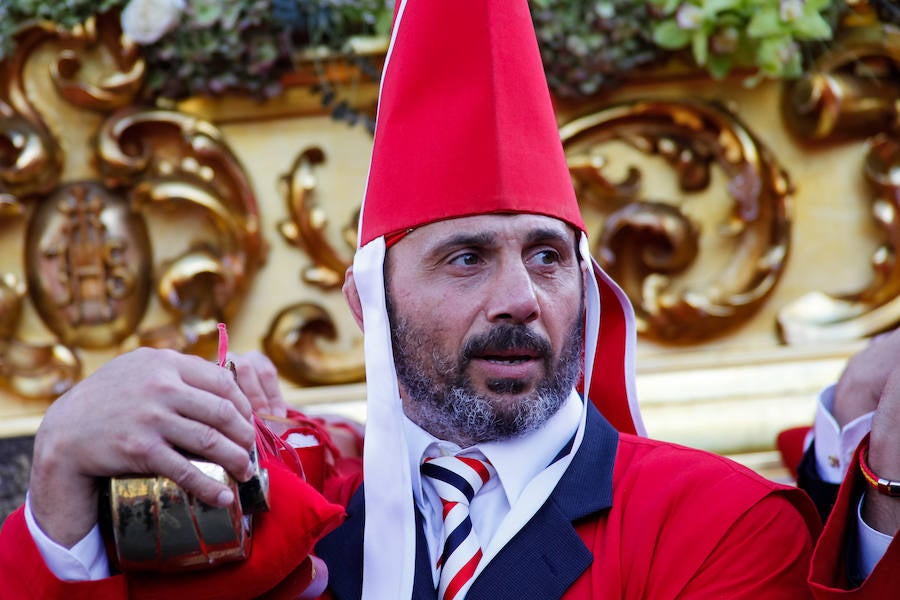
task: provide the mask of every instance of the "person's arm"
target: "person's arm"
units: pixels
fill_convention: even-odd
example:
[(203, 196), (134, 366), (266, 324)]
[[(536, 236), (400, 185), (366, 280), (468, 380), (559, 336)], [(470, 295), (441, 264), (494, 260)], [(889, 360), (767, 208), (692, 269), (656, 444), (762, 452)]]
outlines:
[[(860, 518), (859, 504), (864, 494), (867, 499), (875, 495), (867, 487), (857, 460), (851, 464), (846, 478), (841, 487), (834, 509), (816, 546), (810, 571), (810, 585), (816, 598), (822, 600), (836, 600), (840, 598), (870, 598), (893, 597), (900, 584), (900, 571), (895, 566), (900, 563), (900, 544), (895, 533), (884, 549), (884, 534), (875, 531), (875, 540), (869, 538), (864, 520)], [(860, 544), (868, 544), (868, 549)]]
[[(46, 415), (36, 436), (34, 465), (27, 505), (20, 515), (37, 549), (55, 577), (65, 581), (100, 579), (110, 574), (103, 541), (97, 528), (96, 480), (111, 474), (153, 472), (152, 467), (133, 466), (139, 461), (155, 465), (152, 454), (182, 454), (174, 449), (192, 449), (190, 436), (202, 441), (196, 452), (214, 460), (228, 461), (228, 453), (235, 454), (235, 440), (228, 437), (242, 436), (240, 445), (252, 443), (256, 433), (248, 418), (251, 409), (268, 415), (283, 416), (287, 409), (278, 387), (277, 371), (268, 359), (258, 351), (234, 358), (240, 385), (236, 386), (231, 372), (200, 358), (163, 350), (140, 349), (112, 361), (56, 401)], [(240, 446), (231, 462), (249, 461), (247, 451)], [(196, 478), (186, 471), (187, 489)], [(75, 515), (70, 524), (62, 522), (62, 515)], [(63, 496), (60, 490), (74, 490)], [(201, 481), (200, 488), (210, 483)]]
[(47, 411), (36, 434), (30, 482), (31, 505), (36, 522), (51, 540), (69, 548), (92, 529), (97, 522), (98, 478), (131, 473), (151, 473), (167, 477), (204, 502), (214, 506), (228, 506), (235, 500), (229, 487), (203, 474), (182, 452), (194, 453), (226, 468), (236, 479), (244, 481), (253, 473), (249, 453), (256, 436), (251, 420), (251, 404), (229, 371), (199, 357), (169, 351), (143, 348), (117, 357), (55, 401)]
[[(818, 597), (829, 598), (840, 591), (855, 590), (864, 597), (878, 590), (900, 589), (900, 571), (884, 565), (896, 565), (900, 558), (900, 549), (895, 541), (900, 527), (900, 497), (889, 496), (866, 484), (860, 472), (859, 451), (852, 458), (834, 510), (818, 543), (811, 573), (811, 582)], [(843, 427), (860, 419), (873, 409), (868, 455), (863, 457), (880, 478), (900, 480), (900, 440), (896, 434), (900, 419), (900, 374), (896, 357), (900, 355), (900, 329), (872, 341), (863, 351), (851, 358), (835, 389), (833, 413), (836, 422)]]
[(900, 369), (896, 369), (888, 380), (872, 421), (872, 427), (867, 451), (863, 452), (862, 459), (879, 479), (896, 482), (897, 493), (888, 493), (883, 489), (869, 485), (864, 498), (862, 510), (862, 517), (866, 524), (877, 531), (896, 538), (900, 525), (900, 434)]
[(837, 383), (821, 392), (818, 399), (813, 430), (813, 439), (798, 468), (798, 485), (807, 491), (815, 502), (823, 519), (826, 520), (837, 493), (837, 486), (843, 480), (856, 447), (871, 428), (871, 420), (888, 378), (895, 365), (894, 357), (900, 355), (900, 329), (873, 338), (863, 349), (849, 359)]

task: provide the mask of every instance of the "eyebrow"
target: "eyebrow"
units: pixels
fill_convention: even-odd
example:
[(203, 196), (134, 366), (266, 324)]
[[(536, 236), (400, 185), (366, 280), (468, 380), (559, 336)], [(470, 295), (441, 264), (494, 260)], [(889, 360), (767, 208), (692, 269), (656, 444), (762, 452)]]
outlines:
[(484, 248), (493, 246), (497, 243), (495, 234), (490, 232), (483, 232), (479, 233), (460, 233), (453, 236), (440, 242), (435, 246), (426, 251), (425, 256), (429, 258), (441, 256), (457, 248), (470, 247)]
[[(455, 249), (467, 247), (482, 248), (489, 248), (497, 244), (497, 235), (492, 232), (481, 232), (477, 233), (460, 233), (440, 242), (425, 253), (426, 257), (433, 257), (440, 256)], [(562, 232), (558, 229), (546, 227), (540, 227), (529, 231), (526, 237), (526, 243), (531, 244), (554, 242), (565, 244), (571, 243), (571, 239), (568, 234), (568, 230)]]
[(553, 241), (563, 243), (570, 243), (571, 239), (568, 234), (570, 230), (561, 231), (554, 228), (538, 228), (529, 232), (527, 238), (527, 242), (531, 244), (542, 242), (549, 242)]

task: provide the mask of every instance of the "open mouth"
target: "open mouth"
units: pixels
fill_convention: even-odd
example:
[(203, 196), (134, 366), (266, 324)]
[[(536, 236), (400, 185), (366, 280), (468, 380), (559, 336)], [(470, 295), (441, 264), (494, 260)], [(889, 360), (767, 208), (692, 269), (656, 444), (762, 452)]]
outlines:
[(534, 355), (520, 354), (502, 355), (490, 354), (480, 356), (481, 359), (495, 364), (505, 364), (512, 365), (521, 364), (538, 358)]
[(487, 332), (474, 336), (465, 343), (460, 356), (462, 365), (476, 361), (497, 371), (495, 375), (510, 376), (510, 371), (521, 371), (521, 375), (526, 375), (536, 363), (545, 362), (553, 354), (548, 340), (523, 325), (497, 325)]

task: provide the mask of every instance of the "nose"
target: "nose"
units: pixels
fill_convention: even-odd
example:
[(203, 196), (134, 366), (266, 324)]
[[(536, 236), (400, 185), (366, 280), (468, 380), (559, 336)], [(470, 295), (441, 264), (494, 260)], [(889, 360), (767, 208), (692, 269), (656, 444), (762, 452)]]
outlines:
[(499, 265), (490, 290), (490, 298), (487, 305), (487, 317), (492, 322), (530, 323), (540, 317), (540, 306), (534, 282), (530, 273), (525, 265), (519, 260), (506, 261)]

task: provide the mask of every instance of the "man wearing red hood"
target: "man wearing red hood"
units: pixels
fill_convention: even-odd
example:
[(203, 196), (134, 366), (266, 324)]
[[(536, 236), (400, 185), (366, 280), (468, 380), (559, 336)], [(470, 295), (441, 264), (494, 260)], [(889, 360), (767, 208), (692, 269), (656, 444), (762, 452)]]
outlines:
[[(132, 471), (165, 474), (210, 504), (228, 505), (231, 493), (195, 470), (173, 447), (208, 457), (241, 479), (247, 476), (246, 448), (252, 443), (251, 407), (267, 409), (280, 396), (250, 369), (240, 375), (240, 388), (201, 359), (146, 349), (115, 359), (53, 404), (37, 435), (30, 497), (24, 510), (11, 516), (0, 540), (0, 586), (13, 598), (37, 588), (40, 596), (111, 598), (146, 596), (223, 598), (294, 597), (311, 579), (307, 554), (316, 553), (329, 570), (328, 598), (423, 598), (792, 598), (842, 596), (844, 536), (857, 522), (848, 505), (839, 510), (818, 548), (812, 583), (806, 582), (819, 525), (814, 508), (801, 491), (771, 482), (725, 458), (645, 438), (634, 395), (634, 319), (629, 301), (593, 260), (566, 165), (526, 2), (509, 0), (400, 1), (382, 83), (372, 161), (360, 220), (359, 245), (344, 293), (365, 334), (368, 409), (362, 472), (344, 474), (343, 494), (325, 485), (327, 498), (346, 507), (346, 520), (335, 528), (335, 509), (297, 476), (271, 463), (272, 512), (258, 516), (249, 560), (211, 571), (162, 577), (110, 574), (96, 529), (96, 478)], [(896, 589), (896, 548), (892, 547), (865, 582), (861, 594)], [(129, 442), (105, 427), (128, 422)]]

